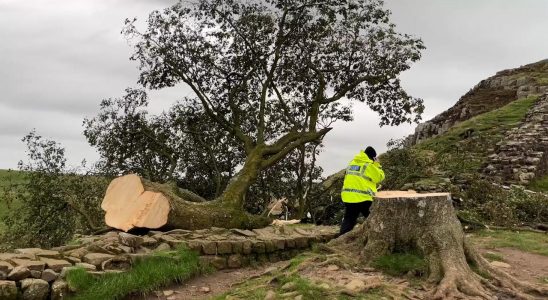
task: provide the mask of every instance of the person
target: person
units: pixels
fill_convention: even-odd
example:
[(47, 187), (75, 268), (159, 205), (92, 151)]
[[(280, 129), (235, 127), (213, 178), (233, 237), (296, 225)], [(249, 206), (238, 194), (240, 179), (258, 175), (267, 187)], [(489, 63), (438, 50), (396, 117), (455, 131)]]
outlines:
[(339, 234), (340, 235), (344, 234), (352, 230), (356, 224), (360, 213), (366, 218), (368, 217), (370, 208), (373, 200), (373, 197), (377, 191), (377, 185), (384, 180), (385, 175), (379, 162), (376, 161), (377, 154), (374, 148), (368, 146), (364, 151), (360, 151), (349, 164), (346, 170), (343, 186), (341, 193), (341, 197), (345, 207), (345, 211)]

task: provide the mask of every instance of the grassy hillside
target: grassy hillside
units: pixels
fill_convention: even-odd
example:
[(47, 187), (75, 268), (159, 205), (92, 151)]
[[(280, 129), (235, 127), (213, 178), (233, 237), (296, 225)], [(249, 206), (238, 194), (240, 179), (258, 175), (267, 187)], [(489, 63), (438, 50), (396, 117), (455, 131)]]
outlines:
[(16, 170), (6, 170), (0, 169), (0, 189), (10, 185), (10, 183), (17, 184), (23, 183), (25, 180), (25, 176), (23, 172)]
[[(496, 143), (502, 139), (505, 132), (519, 124), (533, 104), (538, 100), (538, 97), (528, 97), (528, 98), (517, 100), (501, 108), (478, 116), (458, 124), (444, 134), (425, 141), (416, 146), (419, 150), (433, 151), (438, 155), (447, 155), (457, 158), (461, 157), (467, 162), (461, 161), (456, 161), (456, 166), (452, 166), (463, 172), (472, 172), (478, 169), (485, 160)], [(453, 168), (446, 168), (449, 166), (441, 164), (440, 168), (445, 171), (453, 171)]]
[[(503, 139), (505, 132), (519, 124), (533, 104), (538, 100), (537, 95), (512, 102), (503, 107), (477, 116), (453, 126), (450, 130), (441, 135), (431, 138), (416, 145), (411, 148), (415, 162), (411, 165), (407, 162), (396, 158), (389, 154), (381, 158), (383, 164), (387, 169), (397, 171), (402, 168), (412, 168), (414, 173), (406, 182), (401, 181), (396, 185), (389, 188), (414, 188), (420, 190), (427, 190), (434, 186), (453, 181), (461, 181), (477, 175), (487, 158), (498, 142)], [(397, 173), (392, 175), (399, 176)]]
[[(505, 190), (490, 184), (489, 179), (482, 179), (480, 175), (489, 155), (493, 153), (497, 143), (503, 140), (506, 132), (521, 123), (528, 111), (540, 97), (532, 96), (514, 101), (500, 108), (477, 116), (457, 124), (445, 133), (426, 140), (412, 147), (393, 150), (388, 152), (380, 158), (386, 173), (385, 189), (413, 189), (419, 191), (430, 191), (451, 192), (453, 196), (459, 197), (463, 200), (460, 205), (459, 216), (472, 221), (510, 227), (525, 223), (531, 224), (548, 222), (548, 197), (544, 194), (530, 194), (518, 189)], [(528, 188), (543, 192), (548, 192), (548, 175), (532, 182)]]
[(14, 170), (4, 170), (0, 169), (0, 232), (3, 228), (2, 218), (12, 210), (16, 205), (16, 203), (11, 203), (6, 197), (6, 193), (8, 193), (8, 187), (18, 185), (24, 183), (26, 179), (24, 173), (20, 171)]

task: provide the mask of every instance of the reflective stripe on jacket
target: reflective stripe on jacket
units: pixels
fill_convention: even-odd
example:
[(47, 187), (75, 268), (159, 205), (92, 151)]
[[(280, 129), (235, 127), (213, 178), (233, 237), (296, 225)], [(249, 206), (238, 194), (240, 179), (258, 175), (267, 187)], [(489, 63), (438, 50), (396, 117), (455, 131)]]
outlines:
[(372, 201), (374, 196), (377, 191), (377, 184), (383, 181), (385, 176), (380, 164), (372, 160), (362, 151), (349, 163), (349, 164), (346, 170), (341, 197), (343, 202), (350, 203), (357, 203), (365, 201)]

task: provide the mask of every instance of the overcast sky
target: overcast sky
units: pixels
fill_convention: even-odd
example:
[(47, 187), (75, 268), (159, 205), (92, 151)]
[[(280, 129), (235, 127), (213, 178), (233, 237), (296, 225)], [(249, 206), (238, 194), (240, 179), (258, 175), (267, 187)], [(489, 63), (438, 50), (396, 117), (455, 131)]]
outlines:
[[(145, 18), (151, 10), (165, 8), (176, 0), (0, 0), (0, 168), (15, 168), (19, 160), (26, 159), (22, 137), (34, 128), (42, 135), (60, 142), (65, 146), (70, 163), (75, 165), (84, 158), (90, 161), (97, 160), (97, 155), (82, 135), (82, 119), (96, 114), (101, 99), (120, 96), (127, 86), (136, 86), (138, 72), (136, 63), (128, 60), (132, 50), (120, 33), (125, 17)], [(424, 99), (426, 104), (425, 121), (450, 107), (467, 91), (481, 80), (503, 69), (511, 68), (548, 58), (548, 0), (386, 0), (386, 4), (393, 12), (393, 19), (400, 31), (421, 37), (427, 47), (422, 59), (402, 76), (404, 85), (412, 95)], [(325, 140), (325, 148), (320, 157), (320, 163), (328, 174), (343, 168), (355, 153), (367, 145), (372, 145), (382, 152), (388, 139), (402, 137), (412, 132), (415, 125), (378, 128), (378, 117), (362, 105), (355, 105), (355, 122), (336, 124)], [(189, 95), (188, 90), (180, 88), (151, 93), (151, 109), (153, 113), (160, 112), (181, 97)]]

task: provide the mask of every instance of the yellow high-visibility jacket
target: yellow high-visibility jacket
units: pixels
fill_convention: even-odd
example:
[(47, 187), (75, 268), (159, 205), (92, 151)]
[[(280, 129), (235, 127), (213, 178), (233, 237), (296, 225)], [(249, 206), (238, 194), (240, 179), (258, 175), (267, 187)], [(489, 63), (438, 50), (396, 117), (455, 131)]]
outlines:
[(362, 150), (349, 164), (346, 170), (341, 197), (343, 202), (350, 203), (357, 203), (365, 201), (372, 201), (374, 195), (377, 191), (377, 184), (383, 181), (385, 177), (384, 171), (379, 163), (370, 159)]

